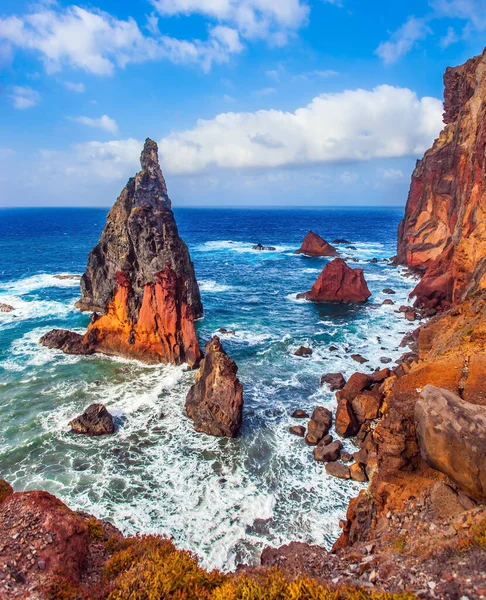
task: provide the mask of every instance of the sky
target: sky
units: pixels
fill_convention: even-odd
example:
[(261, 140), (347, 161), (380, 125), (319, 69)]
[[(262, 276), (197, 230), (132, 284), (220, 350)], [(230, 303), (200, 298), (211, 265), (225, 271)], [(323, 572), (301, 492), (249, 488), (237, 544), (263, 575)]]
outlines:
[(0, 207), (47, 206), (111, 206), (130, 176), (139, 170), (139, 154), (146, 136), (158, 142), (161, 165), (174, 206), (400, 206), (405, 203), (413, 166), (442, 130), (442, 72), (483, 51), (486, 39), (486, 0), (146, 0), (97, 0), (75, 4), (62, 0), (0, 0)]

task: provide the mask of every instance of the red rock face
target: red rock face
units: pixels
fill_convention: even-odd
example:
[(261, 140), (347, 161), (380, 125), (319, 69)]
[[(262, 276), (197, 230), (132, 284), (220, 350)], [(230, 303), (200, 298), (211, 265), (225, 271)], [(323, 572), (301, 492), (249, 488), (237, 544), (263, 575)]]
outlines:
[(445, 308), (451, 304), (456, 304), (486, 286), (486, 52), (481, 56), (471, 59), (462, 66), (447, 70), (444, 77), (445, 90), (444, 119), (446, 126), (432, 147), (417, 164), (413, 174), (404, 220), (400, 223), (397, 263), (419, 268), (425, 274), (414, 291), (417, 306)]
[(88, 266), (81, 280), (81, 299), (77, 306), (83, 310), (95, 311), (85, 337), (62, 331), (52, 332), (42, 338), (41, 343), (51, 347), (59, 348), (68, 353), (86, 354), (95, 352), (136, 358), (146, 362), (197, 365), (202, 357), (196, 335), (194, 322), (203, 312), (197, 281), (187, 247), (179, 235), (162, 173), (158, 161), (157, 144), (147, 139), (141, 157), (142, 170), (130, 179), (108, 216), (100, 241), (88, 256)]
[(365, 302), (371, 295), (365, 280), (362, 269), (351, 269), (342, 258), (337, 258), (326, 265), (311, 290), (298, 296), (314, 302), (332, 302), (355, 303)]
[(337, 250), (331, 245), (314, 232), (310, 231), (306, 236), (303, 241), (301, 248), (294, 253), (297, 254), (304, 254), (308, 256), (338, 256)]

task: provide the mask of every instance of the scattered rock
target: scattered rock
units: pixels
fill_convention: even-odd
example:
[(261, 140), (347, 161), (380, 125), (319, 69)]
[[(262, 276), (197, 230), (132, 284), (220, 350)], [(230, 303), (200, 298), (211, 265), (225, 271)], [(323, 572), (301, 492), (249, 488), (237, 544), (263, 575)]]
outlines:
[(343, 238), (338, 238), (334, 240), (333, 239), (332, 244), (351, 244), (351, 242)]
[(330, 462), (326, 464), (325, 469), (327, 474), (337, 478), (344, 479), (350, 479), (350, 469), (346, 466), (338, 462)]
[(8, 304), (2, 303), (0, 303), (0, 312), (3, 313), (9, 313), (13, 311), (14, 309), (14, 307)]
[(85, 410), (83, 414), (69, 422), (69, 425), (73, 433), (89, 435), (90, 436), (97, 436), (111, 434), (115, 431), (113, 416), (107, 411), (106, 407), (102, 404), (92, 404)]
[(372, 377), (373, 381), (377, 383), (381, 383), (389, 377), (390, 377), (391, 372), (389, 368), (382, 368), (384, 369), (374, 371), (372, 375)]
[(369, 360), (365, 358), (360, 354), (352, 354), (351, 357), (353, 360), (361, 364), (363, 364), (367, 362), (369, 362)]
[(384, 364), (388, 364), (392, 362), (392, 359), (388, 357), (381, 357), (380, 360), (381, 363)]
[(351, 403), (353, 412), (360, 424), (362, 424), (366, 421), (376, 419), (379, 414), (379, 409), (381, 404), (381, 400), (378, 395), (372, 392), (364, 391), (356, 396)]
[(371, 294), (366, 283), (362, 269), (351, 269), (342, 258), (337, 258), (326, 264), (316, 282), (310, 291), (297, 295), (298, 298), (304, 298), (313, 302), (363, 303), (369, 298)]
[(353, 463), (349, 468), (350, 474), (351, 479), (358, 482), (363, 482), (367, 481), (367, 477), (364, 470), (361, 465), (357, 463)]
[(275, 251), (276, 249), (275, 247), (271, 246), (265, 246), (260, 243), (252, 247), (252, 250), (259, 251)]
[(310, 230), (304, 239), (301, 248), (294, 253), (297, 254), (303, 254), (309, 256), (337, 256), (338, 254), (336, 249), (318, 235), (311, 231)]
[(302, 357), (308, 357), (312, 355), (313, 354), (313, 350), (312, 349), (307, 347), (302, 346), (296, 350), (294, 354), (295, 356)]
[(370, 388), (373, 384), (374, 381), (372, 376), (360, 372), (356, 372), (351, 375), (343, 389), (337, 392), (336, 396), (339, 397), (346, 398), (347, 400), (351, 400), (359, 393)]
[(360, 424), (355, 415), (351, 406), (351, 402), (344, 398), (339, 398), (336, 413), (335, 426), (336, 432), (342, 437), (346, 438), (356, 435), (360, 428)]
[(56, 274), (58, 275), (53, 275), (53, 278), (60, 280), (78, 280), (78, 282), (81, 278), (81, 276), (80, 275), (68, 274)]
[(189, 391), (185, 403), (186, 414), (194, 421), (194, 427), (196, 431), (218, 436), (236, 437), (242, 422), (243, 396), (243, 389), (237, 375), (238, 368), (235, 362), (226, 354), (218, 337), (214, 336), (206, 346), (206, 356), (201, 362), (200, 368), (196, 374), (196, 381)]
[(382, 305), (394, 305), (394, 301), (390, 299), (385, 299), (382, 303)]
[(371, 259), (367, 262), (375, 264), (378, 263), (378, 259), (376, 258), (372, 258), (374, 259)]
[(313, 455), (315, 460), (321, 462), (330, 462), (337, 461), (340, 456), (342, 446), (341, 441), (337, 440), (327, 445), (320, 445), (316, 446), (313, 451)]
[(328, 433), (332, 424), (332, 415), (330, 411), (323, 407), (317, 407), (314, 411), (307, 427), (306, 443), (309, 445), (317, 445)]
[(345, 451), (341, 452), (341, 460), (346, 463), (351, 462), (353, 459), (353, 455), (348, 452)]
[(333, 442), (333, 438), (332, 435), (328, 434), (327, 434), (319, 441), (318, 445), (328, 445), (332, 443)]
[(415, 311), (411, 310), (410, 310), (406, 312), (405, 313), (405, 317), (408, 321), (413, 322), (416, 320), (417, 316)]
[(229, 330), (225, 328), (220, 328), (219, 327), (218, 332), (224, 335), (235, 335), (235, 330)]
[(389, 288), (385, 288), (384, 290), (383, 288), (383, 293), (393, 295), (396, 293), (393, 289)]
[(326, 429), (326, 434), (328, 433), (332, 425), (332, 414), (330, 410), (324, 407), (319, 406), (315, 408), (312, 414), (311, 419), (323, 425)]
[(346, 381), (342, 373), (330, 373), (321, 377), (321, 386), (325, 384), (329, 385), (330, 391), (334, 391), (342, 389), (346, 383)]
[(332, 352), (334, 352), (338, 350), (338, 348), (336, 346), (332, 345), (329, 347), (329, 351)]
[(304, 437), (306, 432), (305, 427), (304, 427), (300, 425), (294, 425), (296, 426), (292, 426), (289, 428), (289, 432), (294, 435), (296, 435), (300, 437)]
[(300, 419), (309, 418), (309, 414), (305, 411), (301, 409), (297, 409), (291, 414), (292, 418)]

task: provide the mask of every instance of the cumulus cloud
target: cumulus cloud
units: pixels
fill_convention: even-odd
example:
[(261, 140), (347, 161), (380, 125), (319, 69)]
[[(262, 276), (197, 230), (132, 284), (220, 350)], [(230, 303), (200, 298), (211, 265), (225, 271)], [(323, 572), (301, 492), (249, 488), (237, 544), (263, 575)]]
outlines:
[(177, 63), (200, 64), (206, 72), (213, 64), (227, 61), (232, 54), (241, 52), (243, 48), (237, 31), (227, 26), (218, 25), (209, 29), (207, 40), (183, 40), (163, 35), (147, 36), (142, 33), (134, 19), (120, 20), (105, 12), (94, 10), (87, 10), (74, 5), (64, 9), (44, 8), (21, 17), (13, 16), (0, 19), (0, 40), (14, 47), (32, 51), (39, 54), (48, 73), (58, 72), (65, 65), (99, 75), (111, 75), (117, 66), (123, 68), (128, 64), (153, 60), (167, 59)]
[(376, 51), (377, 55), (382, 58), (385, 64), (390, 64), (395, 62), (410, 51), (415, 45), (417, 41), (425, 39), (432, 32), (425, 19), (416, 18), (412, 16), (398, 29), (392, 33), (389, 40), (380, 44)]
[(115, 135), (118, 133), (118, 127), (116, 121), (107, 115), (103, 115), (99, 118), (91, 118), (86, 116), (70, 117), (68, 118), (69, 120), (89, 127), (98, 128), (105, 130)]
[(486, 16), (484, 0), (430, 0), (430, 4), (434, 10), (437, 17), (444, 17), (461, 19), (469, 22), (470, 27), (478, 31), (486, 31)]
[(79, 83), (67, 81), (66, 82), (65, 80), (64, 85), (67, 89), (76, 93), (84, 93), (85, 91), (85, 87), (83, 83)]
[(151, 0), (154, 7), (162, 16), (185, 15), (198, 14), (232, 26), (237, 29), (244, 38), (251, 39), (265, 39), (272, 43), (279, 45), (284, 44), (290, 35), (306, 23), (309, 13), (309, 9), (306, 3), (300, 0), (159, 0)]
[(15, 108), (22, 110), (34, 107), (38, 104), (40, 100), (40, 96), (38, 92), (27, 86), (13, 86), (11, 89), (10, 97), (12, 101)]

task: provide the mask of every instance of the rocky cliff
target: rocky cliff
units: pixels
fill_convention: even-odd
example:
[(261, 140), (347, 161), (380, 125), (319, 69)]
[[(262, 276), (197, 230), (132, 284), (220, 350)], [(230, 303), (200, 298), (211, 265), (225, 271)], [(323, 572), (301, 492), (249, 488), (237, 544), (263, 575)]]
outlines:
[(445, 127), (432, 147), (417, 164), (412, 176), (412, 181), (404, 218), (399, 227), (397, 262), (421, 270), (423, 277), (414, 292), (418, 306), (443, 308), (455, 304), (486, 287), (486, 151), (486, 52), (461, 66), (447, 69), (444, 78), (445, 90), (444, 117)]
[(57, 344), (52, 335), (42, 340), (44, 344), (79, 353), (99, 352), (137, 358), (144, 361), (196, 365), (202, 356), (195, 333), (194, 320), (202, 316), (203, 310), (193, 265), (186, 245), (179, 235), (159, 162), (156, 143), (147, 138), (141, 157), (141, 171), (129, 180), (107, 217), (106, 224), (98, 244), (89, 254), (87, 268), (81, 280), (81, 299), (78, 304), (80, 309), (94, 312), (86, 335), (81, 339), (72, 334)]

